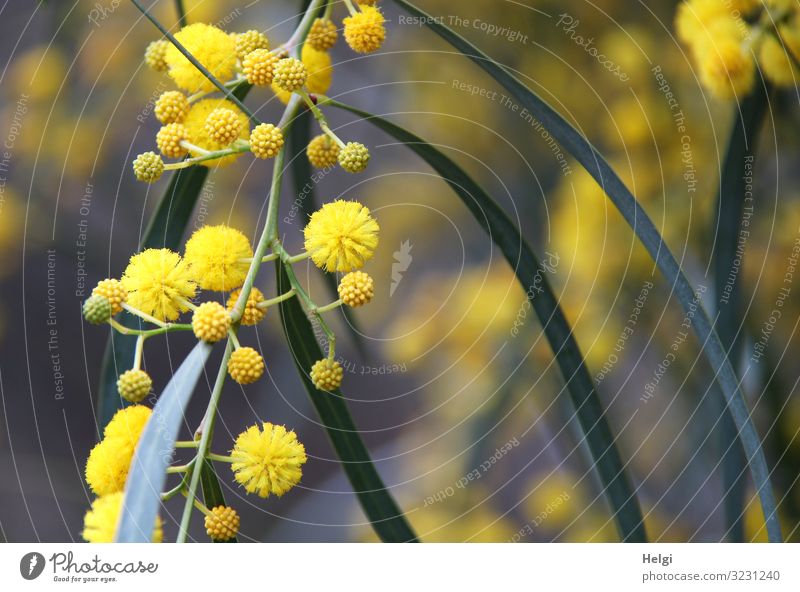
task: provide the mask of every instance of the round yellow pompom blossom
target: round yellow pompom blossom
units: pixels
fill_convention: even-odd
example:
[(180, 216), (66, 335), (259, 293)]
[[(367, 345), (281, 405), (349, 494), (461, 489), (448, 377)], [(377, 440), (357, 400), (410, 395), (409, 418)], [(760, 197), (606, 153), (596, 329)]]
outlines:
[(82, 308), (83, 315), (86, 321), (95, 325), (107, 322), (111, 319), (112, 313), (112, 309), (111, 304), (106, 297), (99, 295), (93, 295), (86, 300)]
[(128, 292), (128, 301), (130, 305), (162, 321), (173, 321), (189, 309), (187, 300), (193, 298), (196, 292), (196, 287), (189, 269), (189, 265), (176, 253), (168, 249), (149, 249), (132, 256), (122, 278), (122, 283)]
[[(265, 316), (266, 310), (257, 306), (260, 302), (264, 301), (263, 293), (257, 288), (253, 287), (246, 302), (244, 312), (241, 321), (241, 325), (250, 326), (258, 324)], [(236, 289), (231, 293), (227, 302), (227, 309), (230, 313), (234, 308), (240, 295), (242, 289)]]
[(274, 68), (279, 59), (278, 55), (266, 49), (257, 49), (245, 55), (242, 64), (242, 70), (248, 82), (256, 86), (268, 86), (273, 82)]
[(302, 61), (290, 57), (278, 61), (273, 68), (273, 82), (280, 88), (288, 92), (293, 92), (302, 88), (304, 85), (308, 76), (308, 71), (305, 65)]
[(284, 139), (282, 129), (272, 124), (261, 123), (252, 130), (249, 140), (251, 151), (255, 157), (263, 159), (272, 158), (276, 156), (284, 144)]
[(255, 349), (248, 347), (242, 347), (235, 350), (230, 357), (227, 366), (228, 371), (233, 380), (240, 384), (250, 384), (257, 381), (263, 374), (265, 368), (265, 364), (263, 358)]
[(184, 120), (190, 109), (190, 104), (186, 96), (182, 93), (178, 91), (167, 91), (161, 94), (154, 107), (154, 112), (157, 119), (163, 124), (174, 123), (179, 123)]
[(152, 386), (152, 380), (146, 372), (140, 369), (131, 369), (120, 375), (117, 382), (117, 387), (120, 395), (125, 399), (133, 403), (139, 403), (150, 393)]
[(237, 512), (231, 507), (220, 505), (210, 510), (210, 513), (205, 516), (204, 524), (208, 535), (213, 541), (227, 541), (234, 538), (237, 535), (240, 524), (240, 518)]
[(180, 158), (186, 155), (187, 151), (180, 143), (186, 139), (186, 129), (181, 123), (170, 123), (163, 126), (156, 135), (156, 143), (161, 153), (170, 158)]
[(374, 295), (374, 282), (371, 276), (361, 271), (354, 271), (344, 276), (341, 280), (338, 286), (338, 292), (339, 296), (345, 305), (352, 307), (358, 307), (369, 303), (372, 299)]
[(135, 449), (142, 433), (151, 415), (151, 409), (141, 405), (135, 405), (123, 409), (117, 412), (109, 423), (104, 432), (104, 439), (93, 448), (87, 460), (85, 472), (86, 480), (92, 490), (98, 495), (104, 495), (120, 491), (124, 488)]
[(216, 226), (204, 226), (196, 231), (186, 243), (185, 260), (189, 264), (191, 276), (204, 289), (219, 291), (230, 291), (243, 285), (251, 263), (242, 259), (252, 259), (253, 253), (249, 240), (239, 230), (223, 225)]
[(231, 320), (227, 310), (220, 303), (210, 301), (203, 303), (194, 311), (192, 321), (192, 328), (194, 333), (197, 338), (208, 343), (215, 343), (226, 337), (230, 324)]
[(126, 302), (128, 295), (127, 291), (123, 285), (118, 279), (108, 278), (100, 281), (92, 291), (92, 296), (101, 296), (106, 298), (111, 305), (111, 314), (114, 315), (122, 311), (122, 304)]
[[(174, 36), (203, 66), (219, 80), (226, 81), (232, 77), (236, 63), (236, 43), (228, 34), (216, 27), (201, 23), (196, 23), (183, 28)], [(217, 89), (174, 45), (169, 44), (166, 51), (165, 60), (169, 68), (169, 74), (178, 87), (189, 92), (210, 91)]]
[(150, 183), (157, 181), (163, 173), (164, 169), (164, 163), (160, 156), (154, 152), (148, 151), (137, 156), (133, 163), (133, 168), (136, 178), (140, 181)]
[(309, 161), (314, 167), (322, 169), (334, 166), (337, 162), (340, 149), (339, 145), (326, 134), (322, 134), (317, 136), (309, 142), (306, 152)]
[(343, 20), (345, 40), (354, 51), (361, 53), (370, 53), (380, 48), (385, 39), (385, 20), (381, 12), (378, 8), (370, 6), (364, 6), (361, 11)]
[(796, 85), (800, 77), (800, 73), (794, 64), (788, 52), (777, 38), (772, 35), (766, 35), (762, 41), (758, 54), (758, 62), (765, 76), (776, 85), (783, 87), (791, 87)]
[(143, 405), (132, 405), (119, 410), (114, 415), (104, 430), (104, 440), (116, 439), (120, 439), (126, 442), (130, 447), (135, 447), (141, 434), (150, 418), (152, 414), (152, 409)]
[(713, 21), (721, 19), (732, 19), (731, 10), (720, 0), (688, 0), (679, 4), (676, 11), (675, 26), (678, 38), (684, 43), (691, 46), (697, 39), (705, 34), (705, 30)]
[[(210, 136), (206, 127), (206, 122), (210, 114), (217, 109), (225, 109), (231, 111), (237, 115), (242, 123), (238, 138), (247, 139), (249, 132), (249, 124), (248, 117), (233, 103), (225, 99), (205, 99), (194, 103), (184, 121), (184, 125), (187, 131), (187, 138), (190, 143), (205, 150), (212, 151), (224, 149), (228, 146), (221, 144)], [(238, 155), (232, 155), (201, 162), (200, 164), (209, 167), (226, 165), (235, 161)], [(189, 152), (194, 156), (201, 156), (200, 152), (193, 152), (191, 148)]]
[(160, 72), (166, 71), (168, 66), (165, 60), (166, 51), (170, 44), (167, 40), (157, 40), (150, 43), (145, 50), (145, 61), (146, 65), (155, 71)]
[(212, 140), (221, 146), (227, 146), (240, 136), (242, 125), (242, 121), (236, 112), (225, 108), (216, 108), (208, 116), (205, 123), (205, 131)]
[(379, 227), (368, 208), (355, 201), (338, 200), (324, 205), (312, 215), (304, 230), (305, 248), (310, 254), (313, 261), (317, 266), (331, 272), (337, 271), (346, 272), (360, 268), (371, 258), (378, 243), (378, 235)]
[(235, 49), (237, 57), (241, 60), (250, 53), (259, 49), (269, 49), (269, 42), (267, 37), (259, 31), (255, 30), (249, 30), (242, 33), (235, 34), (234, 38), (235, 42)]
[[(84, 529), (82, 535), (85, 540), (90, 543), (113, 543), (115, 538), (117, 525), (122, 510), (123, 498), (123, 492), (98, 497), (92, 504), (91, 509), (87, 511), (84, 520)], [(163, 539), (163, 524), (161, 518), (157, 517), (155, 522), (151, 539), (153, 543), (161, 543)]]
[(720, 99), (728, 99), (747, 94), (755, 82), (756, 67), (754, 59), (743, 49), (739, 41), (728, 37), (724, 37), (714, 41), (705, 51), (697, 52), (699, 61), (700, 77), (705, 87)]
[(106, 495), (122, 491), (125, 486), (133, 454), (133, 450), (122, 439), (105, 439), (94, 446), (87, 460), (85, 471), (86, 482), (96, 495)]
[(343, 376), (343, 370), (340, 364), (336, 361), (325, 358), (314, 363), (311, 369), (310, 376), (313, 384), (318, 390), (327, 391), (333, 391), (339, 388), (342, 382)]
[(348, 142), (340, 151), (338, 157), (338, 161), (343, 170), (352, 173), (359, 173), (364, 171), (367, 167), (370, 159), (370, 155), (367, 147), (360, 143), (354, 142)]
[(255, 424), (237, 437), (231, 455), (234, 460), (231, 465), (236, 481), (242, 485), (248, 493), (254, 493), (266, 499), (271, 494), (282, 496), (299, 482), (302, 476), (302, 466), (307, 460), (304, 446), (298, 441), (295, 432), (286, 430), (285, 426), (277, 426), (264, 421), (262, 430)]
[(307, 37), (307, 43), (314, 49), (320, 51), (326, 51), (332, 48), (335, 44), (338, 38), (338, 33), (336, 25), (330, 19), (320, 18), (316, 18), (312, 24)]

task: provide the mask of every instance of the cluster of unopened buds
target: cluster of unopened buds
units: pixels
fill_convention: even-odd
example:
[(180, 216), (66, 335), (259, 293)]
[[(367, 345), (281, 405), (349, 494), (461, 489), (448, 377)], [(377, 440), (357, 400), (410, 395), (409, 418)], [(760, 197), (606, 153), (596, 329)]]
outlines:
[[(200, 227), (186, 242), (183, 254), (167, 249), (148, 249), (132, 256), (121, 277), (100, 280), (83, 306), (84, 318), (92, 324), (109, 324), (114, 330), (137, 338), (132, 367), (120, 375), (117, 384), (120, 397), (133, 404), (120, 409), (105, 428), (103, 440), (93, 448), (86, 464), (86, 481), (97, 496), (85, 518), (84, 539), (93, 542), (113, 542), (124, 490), (136, 446), (152, 410), (142, 403), (153, 390), (153, 380), (142, 367), (145, 340), (176, 331), (192, 331), (198, 340), (210, 344), (228, 342), (227, 374), (242, 386), (258, 381), (265, 372), (265, 360), (255, 348), (241, 345), (237, 334), (242, 325), (258, 325), (272, 306), (295, 297), (326, 333), (328, 353), (306, 370), (316, 389), (332, 392), (340, 387), (344, 371), (335, 358), (335, 336), (321, 315), (342, 306), (358, 307), (369, 303), (374, 294), (373, 278), (359, 269), (372, 257), (378, 244), (379, 226), (367, 207), (356, 201), (329, 201), (311, 216), (304, 230), (304, 253), (289, 254), (276, 235), (254, 249), (243, 232), (225, 225)], [(334, 2), (328, 2), (320, 16), (281, 47), (271, 50), (267, 37), (258, 31), (230, 34), (208, 24), (190, 24), (175, 34), (175, 39), (229, 90), (246, 83), (257, 87), (269, 86), (285, 104), (297, 93), (318, 120), (323, 133), (310, 142), (306, 151), (312, 166), (323, 168), (337, 164), (350, 173), (365, 171), (370, 153), (362, 143), (341, 141), (329, 127), (313, 96), (327, 92), (331, 82), (331, 61), (327, 52), (338, 39), (338, 28), (330, 18)], [(275, 158), (284, 147), (284, 132), (279, 124), (260, 123), (250, 130), (250, 118), (229, 99), (209, 96), (218, 90), (169, 40), (157, 40), (148, 46), (144, 59), (150, 67), (167, 73), (181, 90), (164, 91), (155, 105), (155, 115), (163, 125), (155, 137), (159, 152), (140, 153), (132, 165), (140, 181), (154, 182), (166, 171), (196, 165), (221, 166), (248, 152), (261, 159)], [(237, 437), (229, 455), (207, 454), (206, 459), (230, 464), (235, 479), (249, 494), (282, 496), (300, 481), (307, 453), (293, 431), (268, 422), (249, 427)], [(365, 53), (377, 50), (385, 39), (384, 18), (374, 1), (346, 2), (350, 15), (343, 20), (345, 40), (354, 51)], [(338, 300), (320, 307), (313, 302), (291, 268), (293, 264), (308, 259), (328, 273), (344, 273), (338, 284)], [(239, 516), (231, 506), (208, 508), (195, 498), (192, 503), (204, 514), (207, 533), (214, 540), (227, 540), (237, 536)], [(289, 290), (269, 298), (254, 285), (258, 264), (279, 259), (289, 279)], [(197, 456), (192, 464), (170, 467), (167, 473), (186, 474), (198, 466)], [(138, 327), (131, 327), (118, 319), (123, 310), (138, 318)], [(163, 539), (160, 517), (154, 525), (152, 541)], [(197, 440), (176, 442), (178, 448), (198, 448)], [(184, 491), (182, 484), (161, 496), (165, 500)], [(197, 303), (201, 291), (218, 294)], [(289, 54), (301, 44), (300, 60)], [(184, 314), (191, 314), (190, 322), (180, 321)], [(179, 159), (167, 165), (162, 158)]]
[(678, 6), (675, 25), (678, 37), (690, 50), (698, 69), (701, 82), (714, 95), (723, 99), (740, 98), (750, 92), (756, 83), (756, 74), (759, 68), (766, 79), (778, 87), (796, 87), (800, 73), (800, 4), (795, 0), (686, 0)]

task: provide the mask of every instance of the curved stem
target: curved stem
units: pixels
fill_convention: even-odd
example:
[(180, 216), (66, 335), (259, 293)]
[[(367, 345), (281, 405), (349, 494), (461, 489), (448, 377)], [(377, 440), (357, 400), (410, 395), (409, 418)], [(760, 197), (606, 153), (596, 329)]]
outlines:
[(295, 296), (297, 291), (293, 288), (282, 295), (266, 300), (262, 301), (256, 304), (257, 307), (261, 309), (266, 309), (274, 305), (284, 301)]
[[(222, 359), (203, 422), (203, 427), (198, 445), (197, 459), (205, 459), (208, 453), (208, 448), (210, 444), (217, 408), (227, 372), (227, 363), (232, 351), (232, 343), (229, 339)], [(181, 543), (186, 542), (193, 504), (196, 494), (200, 478), (202, 462), (197, 464), (199, 470), (193, 470), (187, 494), (187, 500), (183, 512), (176, 542)]]
[(133, 307), (126, 303), (122, 303), (122, 308), (130, 313), (143, 319), (144, 320), (163, 328), (168, 326), (168, 324), (148, 314)]

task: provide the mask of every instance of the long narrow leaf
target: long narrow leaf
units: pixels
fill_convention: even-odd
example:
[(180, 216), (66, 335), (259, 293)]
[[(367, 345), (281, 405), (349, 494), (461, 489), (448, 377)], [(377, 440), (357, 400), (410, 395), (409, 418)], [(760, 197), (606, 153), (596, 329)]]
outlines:
[[(173, 174), (163, 196), (160, 200), (148, 226), (141, 239), (140, 250), (151, 248), (166, 248), (177, 250), (209, 172), (209, 168), (202, 166), (193, 166), (186, 169), (180, 169)], [(119, 373), (129, 368), (133, 360), (136, 338), (113, 332), (106, 346), (101, 369), (96, 412), (99, 426), (101, 430), (108, 422), (116, 411), (123, 406), (123, 401), (118, 393), (116, 383)], [(131, 327), (139, 324), (140, 320), (126, 312), (122, 312), (118, 320)], [(252, 86), (243, 83), (232, 92), (243, 100)]]
[(639, 203), (597, 149), (554, 109), (503, 67), (441, 22), (406, 0), (392, 0), (420, 19), (423, 23), (465, 55), (507, 89), (511, 96), (537, 118), (563, 148), (575, 158), (595, 179), (646, 248), (673, 290), (686, 311), (694, 313), (693, 328), (700, 341), (703, 353), (711, 366), (737, 426), (766, 521), (770, 542), (781, 542), (782, 538), (774, 494), (769, 478), (770, 472), (763, 452), (761, 439), (752, 421), (735, 372), (726, 355), (726, 351), (715, 332), (714, 326), (702, 306), (695, 305), (696, 293), (658, 231)]
[(410, 148), (433, 168), (461, 199), (477, 221), (500, 248), (525, 290), (536, 285), (539, 291), (531, 302), (554, 354), (569, 394), (612, 511), (621, 539), (626, 542), (645, 542), (646, 537), (641, 510), (626, 473), (594, 384), (571, 328), (545, 275), (541, 273), (541, 264), (516, 227), (496, 202), (453, 161), (436, 148), (410, 132), (385, 119), (331, 100), (332, 105), (345, 109), (366, 119)]
[[(754, 91), (744, 99), (734, 115), (732, 129), (721, 173), (717, 203), (717, 216), (715, 222), (715, 241), (713, 255), (717, 318), (717, 330), (721, 343), (729, 351), (728, 356), (737, 370), (743, 343), (744, 330), (742, 318), (740, 279), (734, 275), (739, 265), (739, 248), (747, 191), (745, 173), (747, 167), (753, 168), (757, 136), (768, 105), (768, 94), (760, 83)], [(732, 417), (725, 410), (724, 398), (718, 406), (723, 413), (718, 428), (718, 439), (722, 455), (722, 464), (725, 520), (729, 541), (743, 543), (746, 463), (743, 450), (737, 438), (737, 429)]]
[(157, 402), (141, 436), (132, 461), (125, 489), (123, 508), (116, 535), (115, 542), (149, 542), (161, 502), (161, 496), (166, 480), (166, 470), (171, 461), (177, 436), (184, 416), (184, 412), (202, 372), (212, 347), (204, 342), (198, 342), (175, 373)]
[[(381, 479), (357, 430), (344, 399), (339, 392), (330, 393), (317, 390), (310, 380), (309, 371), (313, 364), (324, 357), (315, 336), (311, 325), (296, 297), (280, 303), (280, 311), (284, 332), (295, 361), (297, 370), (325, 429), (343, 466), (345, 472), (373, 529), (384, 542), (416, 542), (417, 538), (400, 509)], [(290, 284), (282, 264), (276, 261), (278, 289), (281, 293), (289, 289)]]

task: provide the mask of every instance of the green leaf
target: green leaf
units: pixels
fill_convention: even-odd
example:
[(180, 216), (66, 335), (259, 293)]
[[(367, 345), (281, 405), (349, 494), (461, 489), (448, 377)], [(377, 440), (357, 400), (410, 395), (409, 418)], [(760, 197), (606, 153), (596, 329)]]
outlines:
[[(185, 169), (180, 169), (173, 174), (165, 191), (141, 240), (139, 251), (149, 248), (167, 248), (178, 251), (186, 228), (209, 172), (209, 168), (202, 166), (193, 166)], [(112, 330), (104, 355), (101, 370), (96, 413), (100, 432), (118, 409), (124, 406), (124, 402), (118, 393), (116, 382), (120, 373), (130, 368), (134, 357), (136, 338), (132, 336), (124, 336)], [(118, 318), (125, 325), (138, 328), (141, 324), (141, 319), (124, 311)], [(243, 100), (252, 86), (243, 83), (232, 92)]]
[[(309, 378), (310, 367), (324, 356), (315, 338), (312, 326), (296, 297), (279, 303), (283, 328), (300, 377), (341, 462), (345, 472), (373, 529), (384, 542), (416, 542), (417, 538), (400, 509), (383, 483), (357, 430), (344, 399), (339, 391), (332, 393), (317, 390)], [(276, 261), (278, 293), (283, 293), (291, 287), (283, 265)]]
[[(209, 460), (205, 459), (203, 465), (201, 472), (201, 484), (203, 492), (204, 502), (207, 508), (212, 509), (218, 506), (224, 506), (226, 505), (223, 493), (218, 480), (216, 473), (212, 464)], [(236, 543), (238, 539), (234, 538), (223, 542), (230, 543)], [(216, 543), (221, 541), (212, 541)]]
[(775, 498), (769, 478), (770, 471), (765, 459), (760, 437), (750, 417), (750, 412), (740, 388), (737, 376), (707, 314), (701, 305), (695, 305), (696, 293), (658, 231), (644, 210), (598, 150), (554, 109), (503, 67), (461, 36), (407, 0), (392, 0), (415, 16), (421, 17), (426, 25), (470, 59), (498, 82), (549, 131), (556, 141), (592, 175), (646, 248), (688, 314), (694, 314), (692, 326), (734, 418), (761, 504), (771, 542), (781, 542), (782, 538)]
[(191, 397), (212, 347), (204, 342), (198, 342), (175, 373), (157, 402), (139, 440), (130, 468), (126, 483), (122, 513), (114, 542), (150, 542), (151, 535), (161, 502), (161, 494), (167, 479), (166, 470), (172, 459), (174, 447), (184, 415), (184, 411)]
[[(764, 86), (759, 84), (754, 91), (743, 99), (739, 109), (735, 111), (726, 154), (722, 169), (717, 200), (717, 211), (713, 232), (715, 238), (712, 253), (717, 315), (717, 331), (721, 342), (737, 371), (744, 341), (743, 312), (741, 302), (741, 278), (736, 278), (731, 286), (729, 279), (740, 263), (737, 257), (746, 197), (745, 167), (747, 163), (753, 168), (757, 137), (768, 106), (768, 94)], [(738, 441), (736, 423), (727, 411), (724, 398), (717, 404), (720, 420), (717, 430), (717, 438), (722, 455), (723, 491), (726, 528), (730, 542), (744, 542), (744, 512), (746, 481), (746, 463), (743, 449)]]
[(501, 250), (517, 276), (524, 290), (529, 291), (533, 285), (540, 290), (531, 300), (531, 304), (543, 328), (567, 387), (587, 444), (614, 516), (621, 540), (628, 542), (646, 542), (646, 537), (641, 510), (626, 473), (612, 433), (606, 420), (604, 410), (578, 344), (545, 274), (541, 272), (541, 264), (516, 227), (499, 205), (470, 177), (453, 161), (436, 148), (410, 132), (385, 119), (331, 100), (332, 105), (349, 111), (369, 121), (411, 149), (434, 169), (460, 198), (478, 222)]
[[(300, 201), (299, 210), (303, 214), (302, 222), (303, 226), (317, 208), (315, 185), (311, 166), (305, 154), (305, 150), (311, 138), (311, 125), (314, 120), (312, 114), (308, 111), (304, 111), (296, 117), (290, 128), (287, 144), (287, 153), (289, 157), (289, 165), (295, 190), (295, 199)], [(357, 351), (362, 360), (366, 362), (368, 358), (368, 351), (353, 312), (349, 307), (343, 306), (341, 310)], [(336, 274), (324, 274), (324, 280), (333, 301), (339, 298)]]

